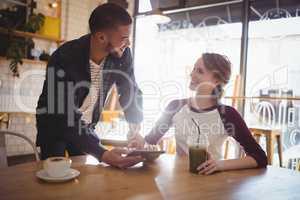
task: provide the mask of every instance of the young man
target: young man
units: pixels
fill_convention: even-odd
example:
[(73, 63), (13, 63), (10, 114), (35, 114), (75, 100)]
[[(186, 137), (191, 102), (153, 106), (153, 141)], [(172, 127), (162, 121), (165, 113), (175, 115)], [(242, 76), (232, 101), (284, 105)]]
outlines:
[(94, 132), (95, 125), (99, 120), (104, 103), (108, 92), (112, 85), (116, 84), (120, 98), (119, 99), (125, 113), (125, 117), (131, 128), (131, 132), (140, 130), (135, 127), (138, 127), (143, 118), (142, 109), (142, 94), (136, 84), (129, 45), (129, 39), (132, 20), (126, 10), (114, 4), (104, 4), (97, 7), (92, 13), (89, 20), (89, 26), (91, 33), (75, 40), (67, 42), (56, 50), (53, 54), (48, 64), (47, 71), (42, 93), (39, 99), (37, 109), (37, 146), (41, 146), (41, 158), (44, 159), (51, 156), (64, 156), (65, 150), (71, 155), (90, 154), (102, 161), (113, 166), (124, 168), (131, 166), (143, 160), (141, 157), (122, 157), (121, 155), (124, 151), (116, 149), (109, 151), (102, 146), (98, 138)]

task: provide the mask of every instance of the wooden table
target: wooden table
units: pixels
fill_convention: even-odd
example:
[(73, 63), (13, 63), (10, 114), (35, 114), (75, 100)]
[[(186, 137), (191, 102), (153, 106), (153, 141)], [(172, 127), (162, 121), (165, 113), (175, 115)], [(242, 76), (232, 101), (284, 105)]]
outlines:
[(82, 173), (77, 179), (64, 183), (47, 183), (37, 179), (35, 175), (37, 164), (33, 163), (24, 164), (0, 170), (0, 200), (25, 199), (36, 199), (40, 200), (51, 199), (85, 199), (85, 200), (98, 199), (183, 199), (228, 200), (236, 200), (270, 199), (274, 200), (285, 199), (300, 199), (300, 173), (295, 171), (270, 166), (266, 169), (239, 170), (235, 171), (218, 173), (208, 176), (196, 175), (188, 173), (188, 162), (187, 158), (168, 155), (162, 155), (159, 159), (154, 162), (138, 166), (125, 170), (120, 170), (101, 164), (95, 165), (87, 164), (87, 156), (73, 157), (73, 168), (77, 169)]

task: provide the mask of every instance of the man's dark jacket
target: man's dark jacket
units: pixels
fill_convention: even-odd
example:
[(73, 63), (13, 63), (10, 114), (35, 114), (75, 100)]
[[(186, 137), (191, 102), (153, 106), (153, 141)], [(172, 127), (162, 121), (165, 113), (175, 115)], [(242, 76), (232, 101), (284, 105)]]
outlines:
[[(81, 152), (93, 155), (100, 159), (105, 149), (100, 143), (99, 139), (94, 132), (93, 126), (85, 124), (81, 119), (82, 114), (78, 111), (89, 91), (89, 86), (91, 81), (89, 60), (90, 58), (90, 33), (78, 39), (67, 42), (57, 49), (51, 57), (47, 67), (46, 79), (44, 83), (43, 89), (38, 101), (36, 119), (37, 117), (37, 146), (47, 146), (57, 143), (57, 142), (75, 146)], [(119, 95), (119, 100), (125, 114), (126, 120), (130, 123), (139, 123), (143, 120), (142, 105), (142, 93), (136, 85), (130, 50), (128, 47), (124, 52), (121, 58), (117, 58), (110, 55), (105, 60), (103, 71), (103, 83), (100, 88), (100, 94), (93, 112), (93, 124), (96, 124), (101, 114), (102, 108), (108, 92), (113, 84), (116, 84)]]

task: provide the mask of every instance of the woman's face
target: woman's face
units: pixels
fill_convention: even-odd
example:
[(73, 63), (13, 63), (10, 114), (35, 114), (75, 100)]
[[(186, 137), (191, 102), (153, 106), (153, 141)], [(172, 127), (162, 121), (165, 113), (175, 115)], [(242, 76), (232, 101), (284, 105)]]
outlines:
[(205, 67), (202, 57), (198, 59), (194, 66), (193, 70), (190, 75), (191, 76), (190, 89), (204, 95), (209, 95), (211, 94), (213, 90), (219, 82), (215, 77), (214, 74)]

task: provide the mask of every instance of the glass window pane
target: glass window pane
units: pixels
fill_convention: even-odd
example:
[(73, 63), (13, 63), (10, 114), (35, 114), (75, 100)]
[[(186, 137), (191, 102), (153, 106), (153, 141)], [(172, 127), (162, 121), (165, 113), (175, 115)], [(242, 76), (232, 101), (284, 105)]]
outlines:
[(152, 10), (152, 6), (150, 0), (142, 0), (144, 1), (139, 1), (139, 7), (138, 12), (140, 13), (147, 12)]
[[(261, 126), (273, 129), (280, 129), (282, 132), (282, 137), (284, 153), (282, 158), (287, 162), (290, 157), (300, 157), (300, 145), (299, 112), (300, 100), (283, 99), (287, 97), (300, 97), (300, 90), (298, 86), (300, 83), (300, 62), (299, 58), (300, 40), (300, 18), (298, 14), (299, 10), (296, 1), (281, 1), (280, 7), (275, 2), (265, 1), (254, 1), (251, 17), (254, 20), (250, 22), (249, 29), (249, 39), (248, 60), (246, 88), (246, 96), (253, 97), (260, 97), (261, 99), (254, 99), (246, 101), (246, 116), (247, 121), (250, 126)], [(277, 155), (275, 155), (275, 161), (277, 161)], [(284, 4), (284, 2), (289, 2), (289, 4)], [(262, 97), (268, 98), (263, 100)], [(273, 99), (275, 97), (280, 99)]]
[[(171, 14), (172, 21), (168, 24), (162, 25), (158, 25), (151, 21), (151, 17), (145, 16), (138, 16), (136, 23), (135, 54), (135, 70), (137, 81), (144, 94), (144, 101), (145, 123), (149, 123), (150, 128), (166, 106), (171, 100), (190, 97), (191, 93), (188, 87), (190, 80), (190, 73), (197, 59), (205, 52), (213, 52), (226, 55), (231, 61), (233, 65), (231, 80), (225, 89), (226, 96), (232, 96), (235, 76), (239, 73), (242, 24), (229, 18), (227, 15), (223, 15), (226, 11), (226, 7), (214, 8), (214, 11), (218, 10), (222, 10), (222, 16), (217, 15), (218, 12), (210, 12), (215, 14), (209, 16), (209, 10), (198, 10), (181, 13)], [(237, 10), (241, 11), (241, 4), (233, 5)], [(204, 11), (208, 15), (203, 15)]]

